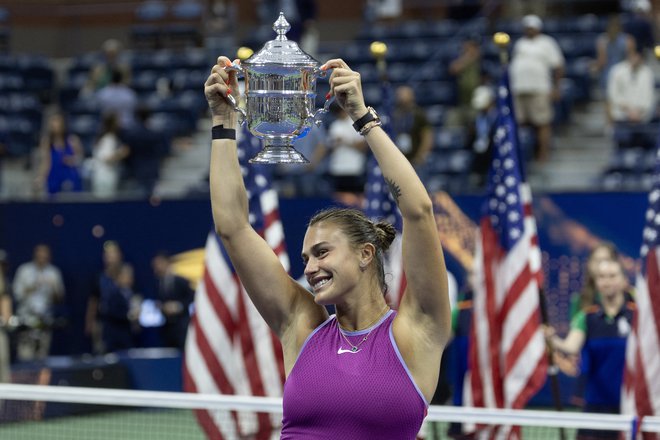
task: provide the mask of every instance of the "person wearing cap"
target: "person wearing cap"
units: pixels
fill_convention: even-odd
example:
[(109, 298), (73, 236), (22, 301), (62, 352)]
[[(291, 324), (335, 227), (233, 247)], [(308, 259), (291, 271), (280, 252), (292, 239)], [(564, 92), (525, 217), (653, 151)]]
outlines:
[(541, 19), (535, 15), (526, 15), (522, 21), (524, 34), (514, 45), (510, 69), (511, 79), (511, 87), (514, 99), (514, 106), (517, 119), (520, 124), (528, 124), (534, 126), (537, 132), (537, 143), (536, 156), (538, 160), (543, 161), (548, 159), (551, 141), (551, 126), (554, 115), (553, 106), (560, 96), (560, 81), (563, 75), (564, 57), (558, 44), (554, 38), (541, 32), (543, 24)]

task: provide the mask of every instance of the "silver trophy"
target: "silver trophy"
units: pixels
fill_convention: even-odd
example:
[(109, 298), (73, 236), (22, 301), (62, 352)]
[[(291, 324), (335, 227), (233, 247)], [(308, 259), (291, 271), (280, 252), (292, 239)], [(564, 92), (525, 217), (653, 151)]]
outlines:
[(241, 116), (241, 123), (245, 123), (252, 134), (264, 141), (265, 146), (254, 158), (250, 159), (250, 163), (274, 164), (281, 163), (309, 163), (307, 159), (292, 146), (293, 142), (297, 139), (305, 136), (311, 128), (313, 123), (319, 124), (321, 115), (328, 111), (331, 100), (327, 99), (322, 109), (315, 110), (316, 86), (316, 79), (326, 73), (319, 69), (320, 63), (300, 49), (296, 42), (288, 40), (285, 35), (291, 27), (281, 12), (273, 27), (277, 35), (276, 39), (267, 42), (262, 49), (240, 64), (235, 63), (227, 69), (233, 69), (245, 77), (245, 91), (246, 109), (240, 108), (232, 95), (227, 96), (234, 108)]

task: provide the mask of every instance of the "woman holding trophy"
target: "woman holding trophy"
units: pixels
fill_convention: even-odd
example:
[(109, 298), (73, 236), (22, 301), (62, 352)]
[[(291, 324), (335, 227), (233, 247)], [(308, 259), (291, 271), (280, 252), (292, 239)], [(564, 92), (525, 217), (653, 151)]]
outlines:
[[(236, 72), (228, 58), (220, 56), (205, 84), (205, 94), (211, 110), (214, 125), (210, 167), (210, 191), (215, 227), (250, 298), (282, 343), (287, 380), (284, 388), (282, 438), (356, 438), (415, 439), (436, 388), (441, 357), (450, 333), (450, 313), (445, 265), (430, 198), (414, 169), (380, 126), (380, 120), (375, 111), (364, 103), (359, 73), (352, 71), (342, 59), (330, 60), (319, 68), (330, 72), (330, 93), (354, 122), (354, 127), (365, 139), (376, 158), (403, 218), (402, 256), (407, 282), (406, 292), (397, 311), (391, 310), (383, 297), (386, 290), (383, 257), (395, 235), (394, 227), (384, 222), (374, 223), (356, 209), (331, 208), (318, 213), (309, 222), (302, 249), (306, 278), (312, 288), (311, 294), (288, 275), (269, 246), (252, 228), (248, 220), (248, 201), (238, 160), (236, 140), (237, 116), (231, 102), (240, 99)], [(336, 315), (329, 316), (324, 305), (335, 305)]]

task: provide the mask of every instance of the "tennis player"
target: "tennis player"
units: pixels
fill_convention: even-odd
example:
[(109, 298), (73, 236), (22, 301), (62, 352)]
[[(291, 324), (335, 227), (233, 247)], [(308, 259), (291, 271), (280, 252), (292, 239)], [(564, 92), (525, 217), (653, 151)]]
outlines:
[[(226, 97), (229, 93), (239, 100), (239, 89), (235, 72), (225, 70), (231, 61), (222, 55), (205, 83), (205, 94), (211, 110), (214, 125), (210, 166), (210, 190), (215, 227), (250, 298), (282, 343), (286, 375), (283, 400), (283, 439), (415, 439), (437, 384), (441, 357), (450, 333), (450, 309), (447, 291), (447, 274), (430, 198), (412, 166), (383, 130), (377, 113), (365, 104), (359, 75), (340, 59), (329, 60), (320, 69), (333, 71), (330, 77), (331, 93), (354, 122), (354, 127), (365, 139), (376, 158), (403, 218), (402, 258), (407, 281), (406, 291), (397, 311), (391, 310), (384, 298), (386, 290), (383, 257), (396, 234), (392, 225), (382, 222), (373, 223), (358, 210), (333, 208), (320, 212), (310, 220), (303, 242), (304, 275), (312, 288), (311, 293), (289, 276), (270, 247), (252, 228), (248, 220), (248, 201), (238, 160), (236, 139), (237, 117)], [(324, 305), (335, 305), (336, 315), (329, 316)]]

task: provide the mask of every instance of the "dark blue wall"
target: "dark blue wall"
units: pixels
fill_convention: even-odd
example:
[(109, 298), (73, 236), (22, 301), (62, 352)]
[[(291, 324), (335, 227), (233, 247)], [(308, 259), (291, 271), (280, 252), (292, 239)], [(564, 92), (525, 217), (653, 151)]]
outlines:
[[(124, 251), (126, 260), (135, 266), (137, 289), (148, 297), (153, 294), (153, 280), (150, 264), (151, 256), (160, 250), (176, 253), (203, 247), (207, 234), (212, 227), (210, 204), (207, 199), (158, 202), (138, 201), (106, 203), (0, 203), (0, 247), (9, 253), (12, 271), (21, 263), (30, 259), (33, 246), (40, 242), (48, 243), (53, 248), (53, 261), (62, 269), (67, 289), (67, 303), (62, 312), (68, 316), (73, 324), (65, 346), (55, 347), (57, 352), (63, 354), (85, 352), (89, 348), (82, 334), (82, 323), (87, 299), (101, 265), (102, 243), (107, 240), (117, 240)], [(585, 233), (614, 241), (626, 255), (636, 258), (640, 246), (646, 198), (644, 193), (567, 193), (535, 196), (534, 211), (538, 220), (540, 244), (550, 259), (558, 261), (566, 257), (584, 257), (588, 251), (583, 242)], [(284, 199), (279, 203), (294, 278), (302, 274), (300, 249), (307, 221), (311, 214), (333, 202), (326, 199)], [(478, 220), (482, 198), (478, 196), (459, 196), (454, 200), (473, 221)], [(554, 272), (548, 269), (549, 291), (557, 281)], [(99, 226), (103, 228), (103, 234), (93, 235), (93, 229)]]

